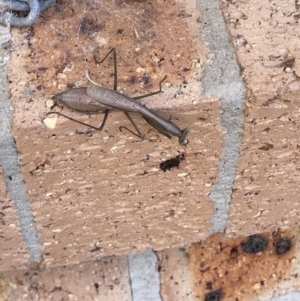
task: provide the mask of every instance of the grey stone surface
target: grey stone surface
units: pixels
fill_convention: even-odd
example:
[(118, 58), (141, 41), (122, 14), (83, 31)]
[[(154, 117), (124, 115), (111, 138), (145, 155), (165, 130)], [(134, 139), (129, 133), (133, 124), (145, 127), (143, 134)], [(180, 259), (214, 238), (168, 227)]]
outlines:
[(148, 249), (147, 251), (138, 254), (128, 255), (129, 273), (131, 282), (132, 298), (133, 301), (158, 301), (162, 300), (160, 294), (160, 285), (159, 274), (156, 268), (156, 265), (158, 258), (153, 250)]
[[(1, 91), (0, 96), (0, 160), (6, 184), (11, 197), (15, 205), (18, 215), (21, 229), (26, 243), (30, 258), (32, 263), (38, 263), (43, 260), (43, 256), (41, 247), (39, 243), (39, 235), (35, 225), (33, 214), (29, 202), (25, 184), (18, 159), (18, 154), (14, 138), (12, 134), (12, 128), (13, 108), (10, 99), (10, 95), (8, 87), (6, 68), (6, 64), (3, 64), (0, 69), (0, 87)], [(4, 39), (4, 43), (0, 45), (0, 56), (3, 57), (7, 56), (7, 39)], [(1, 33), (3, 33), (5, 37), (9, 36), (9, 28), (5, 33), (5, 27), (2, 27)]]
[(201, 22), (202, 30), (210, 52), (209, 57), (211, 64), (206, 66), (202, 80), (205, 97), (220, 98), (222, 110), (222, 123), (225, 134), (225, 145), (219, 165), (220, 170), (219, 181), (212, 189), (210, 195), (211, 200), (215, 202), (215, 214), (212, 219), (213, 226), (210, 233), (222, 232), (225, 230), (227, 222), (232, 191), (232, 187), (235, 177), (235, 171), (240, 152), (241, 140), (243, 136), (244, 126), (244, 106), (246, 90), (243, 81), (235, 53), (229, 37), (218, 0), (209, 1), (205, 0), (198, 0), (199, 8), (201, 12)]
[(300, 300), (300, 292), (291, 292), (280, 296), (274, 297), (269, 301), (296, 301)]

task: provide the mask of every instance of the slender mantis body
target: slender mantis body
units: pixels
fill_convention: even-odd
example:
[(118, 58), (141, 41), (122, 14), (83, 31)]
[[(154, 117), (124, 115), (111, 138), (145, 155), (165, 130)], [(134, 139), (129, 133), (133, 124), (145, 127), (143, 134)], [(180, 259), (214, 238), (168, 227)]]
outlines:
[[(94, 85), (86, 88), (74, 88), (58, 94), (53, 97), (66, 106), (76, 111), (90, 113), (104, 112), (104, 117), (102, 123), (98, 129), (87, 124), (87, 126), (98, 130), (102, 130), (105, 124), (110, 109), (123, 111), (136, 130), (138, 134), (137, 136), (143, 139), (144, 137), (141, 133), (129, 114), (130, 112), (140, 113), (145, 120), (160, 133), (169, 138), (175, 136), (179, 138), (179, 144), (184, 145), (186, 144), (185, 140), (190, 130), (186, 128), (182, 130), (170, 120), (166, 120), (150, 110), (139, 102), (136, 100), (145, 97), (161, 93), (161, 83), (166, 77), (160, 82), (160, 90), (147, 95), (131, 98), (116, 91), (117, 89), (117, 76), (116, 53), (115, 48), (112, 48), (100, 63), (104, 61), (112, 51), (114, 55), (114, 90), (109, 89), (98, 85)], [(86, 125), (63, 114), (55, 112), (50, 113), (56, 113), (79, 123)], [(121, 131), (124, 127), (120, 127)]]

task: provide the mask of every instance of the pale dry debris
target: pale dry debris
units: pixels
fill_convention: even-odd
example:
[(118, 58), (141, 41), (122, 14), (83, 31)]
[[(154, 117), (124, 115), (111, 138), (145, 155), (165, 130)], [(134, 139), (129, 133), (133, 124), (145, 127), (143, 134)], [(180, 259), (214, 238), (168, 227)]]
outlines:
[(43, 119), (43, 122), (46, 127), (50, 129), (55, 129), (58, 117), (56, 116), (58, 115), (55, 115), (51, 117), (45, 117), (47, 118)]

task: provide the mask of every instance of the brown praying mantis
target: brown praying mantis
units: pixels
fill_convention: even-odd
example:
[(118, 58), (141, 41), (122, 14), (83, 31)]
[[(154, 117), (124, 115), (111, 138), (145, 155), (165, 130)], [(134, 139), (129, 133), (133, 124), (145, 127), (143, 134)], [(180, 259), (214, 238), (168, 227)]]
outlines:
[[(110, 110), (113, 109), (123, 111), (137, 132), (137, 136), (142, 139), (145, 137), (142, 134), (131, 117), (129, 113), (133, 112), (140, 113), (145, 120), (161, 134), (169, 138), (175, 136), (179, 138), (179, 145), (187, 145), (186, 138), (190, 130), (189, 128), (185, 128), (182, 130), (170, 120), (166, 120), (147, 108), (146, 106), (137, 101), (137, 99), (161, 93), (161, 83), (165, 80), (166, 75), (159, 84), (159, 90), (155, 92), (145, 95), (131, 98), (121, 93), (117, 92), (117, 74), (116, 53), (116, 49), (112, 48), (104, 58), (99, 62), (100, 64), (107, 58), (110, 53), (113, 53), (114, 59), (114, 90), (103, 87), (99, 85), (95, 85), (84, 88), (74, 88), (56, 95), (53, 98), (57, 100), (64, 105), (73, 110), (86, 113), (93, 113), (104, 112), (104, 118), (99, 128), (91, 126), (58, 112), (51, 112), (48, 114), (59, 114), (71, 120), (97, 130), (102, 130), (106, 121)], [(120, 130), (126, 127), (120, 126)], [(130, 129), (129, 131), (134, 134)]]

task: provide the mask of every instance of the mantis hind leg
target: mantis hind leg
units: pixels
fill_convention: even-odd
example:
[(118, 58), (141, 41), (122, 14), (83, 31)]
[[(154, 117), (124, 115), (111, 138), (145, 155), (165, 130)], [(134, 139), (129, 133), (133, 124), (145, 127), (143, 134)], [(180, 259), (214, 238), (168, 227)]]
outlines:
[(47, 113), (47, 116), (51, 114), (54, 114), (62, 116), (68, 119), (77, 123), (88, 127), (97, 130), (102, 131), (102, 130), (104, 126), (108, 116), (109, 110), (105, 110), (104, 113), (105, 114), (102, 122), (100, 126), (99, 127), (95, 127), (91, 125), (85, 123), (71, 117), (66, 115), (59, 112), (51, 112)]
[(137, 134), (130, 130), (126, 127), (122, 126), (119, 127), (119, 130), (122, 131), (122, 129), (125, 129), (134, 135), (138, 137), (142, 140), (144, 139), (144, 136), (140, 131), (131, 117), (128, 112), (124, 112), (126, 116), (131, 123), (134, 127), (137, 133)]
[(100, 132), (102, 130), (104, 126), (108, 116), (109, 112), (108, 108), (107, 110), (104, 111), (104, 117), (102, 122), (99, 128)]
[[(117, 91), (117, 72), (116, 53), (116, 48), (114, 47), (112, 48), (111, 48), (104, 58), (99, 61), (97, 59), (95, 56), (95, 50), (94, 53), (94, 59), (97, 63), (102, 64), (106, 58), (111, 54), (109, 53), (113, 53), (114, 65), (114, 90)], [(128, 112), (124, 112), (126, 116), (131, 123), (134, 127), (137, 133), (137, 134), (125, 127), (120, 125), (119, 130), (122, 131), (122, 129), (126, 129), (127, 130), (134, 135), (140, 138), (140, 139), (144, 139), (144, 135), (142, 135), (142, 134), (129, 114)], [(100, 127), (101, 129), (103, 128), (107, 118), (108, 112), (110, 110), (106, 110), (105, 113), (105, 115), (102, 123)], [(160, 84), (160, 91), (161, 89), (161, 82)]]
[[(124, 112), (127, 117), (134, 127), (135, 129), (138, 134), (137, 134), (130, 130), (126, 127), (122, 126), (119, 127), (119, 130), (122, 131), (122, 129), (125, 129), (129, 131), (129, 132), (143, 140), (144, 138), (144, 136), (139, 130), (135, 123), (131, 117), (128, 112)], [(159, 84), (159, 90), (148, 94), (135, 97), (132, 98), (135, 99), (141, 99), (150, 96), (158, 94), (162, 92), (162, 86), (161, 88), (162, 83), (166, 78), (167, 76), (165, 75)], [(161, 133), (169, 138), (171, 138), (171, 137), (168, 133), (164, 132), (158, 128), (158, 127), (155, 123), (148, 119), (143, 116), (144, 119), (151, 125), (155, 128)], [(114, 54), (115, 56), (115, 52), (114, 50)], [(110, 53), (112, 51), (111, 49)]]
[[(109, 50), (109, 51), (104, 58), (99, 61), (96, 57), (95, 54), (95, 49), (94, 52), (94, 59), (98, 64), (102, 64), (108, 56), (112, 53), (113, 53), (114, 65), (114, 90), (117, 91), (117, 71), (116, 52), (116, 48), (114, 47)], [(123, 126), (120, 126), (119, 129), (121, 132), (123, 128), (124, 129), (128, 130), (129, 132), (143, 140), (144, 136), (140, 131), (128, 112), (124, 112), (126, 116), (136, 130), (137, 134), (127, 128)], [(171, 135), (164, 130), (163, 127), (161, 127), (155, 122), (151, 120), (146, 118), (143, 116), (147, 122), (155, 128), (162, 134), (171, 139)], [(166, 74), (159, 83), (159, 90), (148, 94), (135, 97), (132, 98), (134, 99), (139, 99), (158, 94), (162, 92), (162, 82), (167, 78)], [(100, 127), (100, 129), (102, 129), (104, 125), (107, 118), (107, 114), (105, 113), (106, 114), (102, 123)]]
[(136, 99), (140, 99), (144, 98), (158, 94), (160, 94), (162, 92), (162, 88), (161, 86), (163, 81), (166, 79), (167, 75), (166, 74), (160, 82), (159, 85), (159, 90), (148, 94), (134, 97), (131, 98)]
[(116, 48), (114, 47), (112, 48), (111, 48), (109, 52), (106, 55), (101, 61), (98, 61), (98, 60), (95, 55), (95, 49), (93, 55), (94, 56), (94, 60), (97, 62), (95, 63), (102, 64), (109, 55), (109, 54), (113, 52), (114, 66), (114, 90), (117, 91), (117, 71), (116, 54)]

